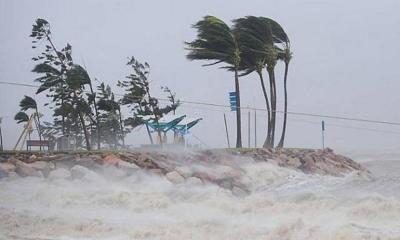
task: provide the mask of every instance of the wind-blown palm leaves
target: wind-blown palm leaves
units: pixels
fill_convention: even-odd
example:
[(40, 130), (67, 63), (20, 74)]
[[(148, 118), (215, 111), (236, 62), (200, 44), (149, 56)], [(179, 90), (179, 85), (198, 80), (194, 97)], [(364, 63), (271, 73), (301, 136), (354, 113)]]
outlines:
[(16, 120), (18, 124), (24, 122), (28, 122), (29, 120), (29, 116), (24, 112), (19, 112), (14, 116), (14, 120)]
[(191, 42), (186, 42), (187, 50), (190, 50), (186, 57), (190, 60), (210, 60), (214, 61), (213, 63), (204, 65), (208, 66), (222, 63), (226, 63), (225, 67), (232, 68), (235, 74), (236, 107), (237, 132), (236, 147), (242, 147), (241, 132), (241, 120), (240, 97), (240, 90), (238, 73), (241, 60), (240, 56), (241, 54), (236, 35), (234, 31), (224, 22), (216, 17), (212, 16), (207, 16), (192, 26), (197, 30), (197, 38)]

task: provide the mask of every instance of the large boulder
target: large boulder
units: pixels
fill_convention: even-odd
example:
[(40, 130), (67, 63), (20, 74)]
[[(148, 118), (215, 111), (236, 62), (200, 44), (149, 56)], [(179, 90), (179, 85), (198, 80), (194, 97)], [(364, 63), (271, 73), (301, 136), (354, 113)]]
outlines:
[(49, 179), (66, 179), (71, 178), (71, 172), (68, 170), (64, 168), (59, 168), (50, 172), (48, 176)]
[(166, 178), (171, 182), (175, 184), (181, 184), (181, 183), (185, 182), (184, 176), (183, 178), (178, 172), (174, 171), (172, 172), (170, 172), (166, 174)]
[(25, 163), (19, 160), (16, 160), (15, 163), (16, 168), (15, 170), (18, 174), (19, 175), (23, 177), (42, 177), (43, 175), (38, 171), (34, 168), (28, 164)]
[(118, 163), (118, 167), (123, 170), (130, 173), (131, 172), (136, 171), (140, 169), (140, 167), (133, 163), (128, 162), (121, 160)]
[(2, 163), (0, 163), (0, 170), (7, 172), (14, 172), (16, 170), (16, 166), (13, 164), (6, 162)]
[(196, 177), (190, 177), (186, 179), (186, 183), (190, 185), (202, 185), (203, 183), (201, 179)]
[(73, 178), (78, 179), (80, 179), (90, 181), (96, 181), (100, 178), (97, 173), (94, 172), (83, 166), (77, 165), (75, 165), (75, 166), (71, 168), (71, 173)]
[(190, 177), (193, 175), (193, 171), (188, 167), (184, 166), (179, 166), (181, 167), (176, 167), (175, 169), (179, 174), (185, 178), (189, 178)]
[(38, 171), (42, 172), (44, 176), (48, 176), (49, 172), (55, 168), (54, 163), (51, 163), (43, 161), (38, 161), (31, 163), (28, 165)]

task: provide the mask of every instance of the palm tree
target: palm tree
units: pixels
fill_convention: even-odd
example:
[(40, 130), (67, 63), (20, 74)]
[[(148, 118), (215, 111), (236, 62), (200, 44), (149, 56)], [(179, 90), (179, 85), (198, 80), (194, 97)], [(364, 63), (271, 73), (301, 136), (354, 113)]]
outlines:
[(69, 88), (73, 93), (74, 103), (76, 107), (76, 110), (78, 114), (80, 122), (82, 126), (85, 138), (87, 150), (91, 150), (91, 146), (89, 138), (89, 133), (88, 133), (83, 115), (84, 113), (88, 113), (88, 106), (87, 102), (83, 99), (81, 95), (85, 85), (90, 83), (90, 78), (88, 74), (84, 68), (79, 65), (75, 64), (66, 72), (66, 82)]
[[(240, 41), (243, 46), (244, 55), (247, 62), (250, 62), (251, 67), (247, 69), (247, 71), (256, 70), (262, 79), (262, 69), (265, 65), (269, 76), (270, 94), (270, 114), (267, 135), (266, 139), (262, 147), (274, 147), (274, 140), (276, 116), (276, 93), (274, 69), (277, 61), (277, 51), (274, 45), (274, 41), (273, 32), (268, 20), (268, 19), (260, 17), (248, 16), (247, 17), (234, 20), (235, 24), (235, 28), (238, 33)], [(267, 109), (268, 111), (268, 97), (266, 93), (265, 84), (261, 81), (264, 97), (266, 99)]]
[(270, 31), (264, 27), (256, 17), (249, 16), (247, 17), (233, 20), (234, 24), (234, 29), (238, 38), (239, 44), (241, 48), (241, 65), (240, 69), (243, 73), (239, 75), (242, 76), (247, 75), (255, 71), (259, 77), (261, 85), (262, 90), (264, 97), (267, 110), (267, 127), (268, 125), (266, 141), (268, 144), (271, 140), (271, 112), (269, 100), (266, 88), (262, 71), (266, 63), (266, 54), (264, 51), (265, 39), (269, 38)]
[(185, 43), (189, 52), (186, 57), (190, 60), (211, 60), (216, 61), (210, 64), (206, 64), (203, 66), (208, 66), (223, 63), (228, 64), (224, 67), (233, 68), (234, 72), (236, 97), (236, 107), (237, 129), (236, 147), (238, 148), (242, 147), (241, 134), (241, 120), (240, 97), (239, 77), (238, 73), (241, 61), (240, 57), (241, 53), (235, 32), (224, 22), (216, 17), (212, 16), (206, 16), (201, 20), (192, 26), (197, 30), (197, 37), (194, 41)]
[[(40, 142), (42, 139), (42, 133), (41, 129), (40, 116), (38, 110), (37, 104), (35, 100), (34, 99), (30, 97), (25, 95), (23, 99), (20, 101), (19, 105), (21, 108), (21, 112), (17, 113), (17, 114), (15, 117), (15, 118), (18, 122), (19, 123), (23, 121), (28, 121), (26, 120), (30, 118), (26, 115), (25, 111), (31, 109), (35, 111), (35, 113), (34, 115), (37, 122), (35, 121), (37, 128)], [(25, 115), (24, 115), (20, 113), (25, 113)], [(41, 151), (41, 147), (40, 145), (40, 149)]]

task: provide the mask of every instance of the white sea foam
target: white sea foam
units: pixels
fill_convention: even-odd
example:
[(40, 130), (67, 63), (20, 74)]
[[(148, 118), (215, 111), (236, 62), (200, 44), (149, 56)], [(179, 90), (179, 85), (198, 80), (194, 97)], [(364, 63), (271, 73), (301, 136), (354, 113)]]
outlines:
[[(368, 163), (373, 173), (372, 177), (355, 173), (342, 178), (305, 174), (266, 163), (257, 163), (248, 161), (240, 166), (245, 173), (240, 181), (250, 193), (244, 196), (235, 195), (231, 191), (212, 184), (173, 184), (163, 177), (147, 174), (141, 171), (121, 180), (107, 180), (102, 177), (90, 179), (74, 180), (34, 178), (12, 178), (0, 180), (0, 239), (110, 239), (114, 240), (137, 239), (278, 239), (400, 239), (400, 172), (389, 171), (399, 165), (400, 161), (380, 161)], [(208, 166), (213, 175), (225, 170)]]

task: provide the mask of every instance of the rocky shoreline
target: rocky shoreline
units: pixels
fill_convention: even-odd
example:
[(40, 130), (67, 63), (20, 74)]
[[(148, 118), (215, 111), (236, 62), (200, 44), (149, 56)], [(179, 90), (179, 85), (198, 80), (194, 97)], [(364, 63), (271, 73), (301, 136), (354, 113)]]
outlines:
[(247, 162), (268, 162), (283, 167), (301, 171), (307, 174), (317, 174), (341, 177), (353, 171), (368, 172), (366, 168), (347, 157), (336, 154), (330, 149), (321, 150), (301, 149), (231, 149), (184, 151), (175, 151), (139, 149), (138, 150), (111, 152), (52, 152), (36, 153), (23, 152), (9, 153), (5, 152), (0, 154), (0, 178), (9, 177), (41, 177), (53, 179), (89, 179), (94, 180), (98, 174), (107, 175), (114, 179), (122, 179), (139, 170), (152, 174), (164, 176), (172, 183), (177, 184), (188, 182), (199, 184), (213, 183), (242, 195), (246, 190), (239, 180), (245, 173), (240, 165)]

